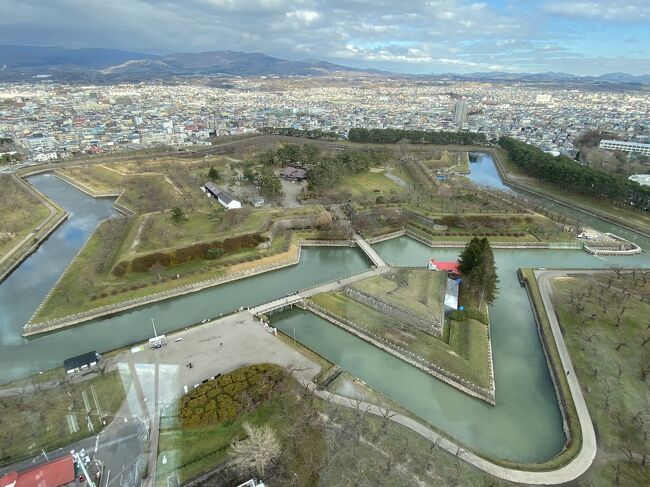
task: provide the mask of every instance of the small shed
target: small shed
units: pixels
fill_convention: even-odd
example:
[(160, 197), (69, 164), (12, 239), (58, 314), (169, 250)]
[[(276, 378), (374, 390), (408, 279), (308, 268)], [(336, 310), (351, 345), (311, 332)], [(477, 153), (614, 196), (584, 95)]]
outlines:
[(265, 203), (265, 198), (261, 196), (253, 196), (249, 200), (253, 207), (262, 207)]
[(88, 371), (94, 368), (99, 364), (101, 357), (96, 351), (92, 351), (64, 360), (64, 370), (70, 375), (75, 373)]
[(460, 271), (457, 262), (451, 261), (437, 261), (434, 259), (430, 259), (428, 263), (428, 270), (441, 271), (447, 272), (449, 275), (456, 276), (460, 276)]
[(237, 200), (231, 195), (210, 181), (204, 184), (203, 188), (207, 195), (217, 199), (219, 203), (227, 209), (236, 209), (241, 208), (241, 203)]
[(296, 165), (290, 165), (283, 168), (280, 174), (282, 179), (297, 182), (304, 181), (308, 179), (308, 175), (307, 171), (304, 167)]

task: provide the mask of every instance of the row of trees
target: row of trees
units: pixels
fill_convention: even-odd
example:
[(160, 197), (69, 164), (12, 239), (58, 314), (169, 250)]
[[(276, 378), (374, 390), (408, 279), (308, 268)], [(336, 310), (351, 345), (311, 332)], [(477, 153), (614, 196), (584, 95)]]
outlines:
[(482, 307), (484, 303), (492, 304), (498, 293), (497, 285), (499, 281), (498, 279), (494, 257), (492, 249), (487, 238), (480, 239), (476, 237), (469, 241), (460, 255), (458, 261), (460, 270), (463, 280), (463, 292), (468, 293), (478, 302), (479, 307)]
[(310, 165), (316, 163), (321, 153), (321, 149), (314, 144), (309, 143), (301, 146), (294, 144), (285, 144), (276, 150), (269, 149), (263, 152), (258, 155), (258, 162), (266, 166), (280, 165), (283, 166), (295, 164), (299, 164)]
[(263, 127), (257, 130), (262, 134), (271, 135), (276, 135), (306, 138), (316, 140), (322, 140), (335, 141), (340, 140), (340, 136), (335, 132), (319, 130), (318, 129), (312, 130), (307, 130), (291, 128), (267, 127)]
[(525, 171), (529, 175), (554, 184), (561, 188), (580, 193), (594, 196), (607, 201), (612, 204), (622, 206), (630, 206), (643, 211), (648, 211), (650, 207), (650, 187), (646, 187), (620, 176), (611, 175), (595, 169), (578, 164), (573, 159), (563, 156), (556, 157), (543, 151), (538, 148), (515, 139), (503, 136), (499, 140), (499, 145), (507, 151), (510, 160)]
[(468, 132), (431, 131), (393, 129), (375, 129), (353, 128), (349, 130), (348, 139), (353, 142), (372, 143), (396, 143), (402, 140), (406, 140), (413, 144), (458, 145), (481, 145), (486, 143), (486, 138), (484, 134)]

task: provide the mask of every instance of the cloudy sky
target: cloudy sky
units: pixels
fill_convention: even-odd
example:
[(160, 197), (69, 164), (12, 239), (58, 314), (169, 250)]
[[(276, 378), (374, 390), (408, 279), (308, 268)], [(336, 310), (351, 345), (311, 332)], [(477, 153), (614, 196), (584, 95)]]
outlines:
[(218, 50), (224, 49), (260, 52), (289, 59), (321, 59), (347, 65), (416, 73), (465, 72), (490, 70), (528, 72), (559, 71), (590, 75), (618, 71), (640, 74), (650, 74), (650, 0), (404, 0), (0, 0), (0, 44), (16, 44), (69, 47), (107, 47), (155, 53)]

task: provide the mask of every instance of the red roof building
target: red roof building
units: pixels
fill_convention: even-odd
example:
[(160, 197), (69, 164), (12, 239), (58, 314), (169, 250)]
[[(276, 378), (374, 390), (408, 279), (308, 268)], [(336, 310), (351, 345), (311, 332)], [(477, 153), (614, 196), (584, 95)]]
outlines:
[(75, 472), (74, 463), (72, 455), (68, 454), (60, 458), (19, 473), (15, 472), (9, 472), (0, 478), (0, 487), (59, 487), (70, 483), (75, 480)]
[(428, 268), (431, 270), (444, 271), (453, 274), (460, 275), (459, 267), (457, 262), (451, 261), (437, 261), (431, 258), (428, 264)]

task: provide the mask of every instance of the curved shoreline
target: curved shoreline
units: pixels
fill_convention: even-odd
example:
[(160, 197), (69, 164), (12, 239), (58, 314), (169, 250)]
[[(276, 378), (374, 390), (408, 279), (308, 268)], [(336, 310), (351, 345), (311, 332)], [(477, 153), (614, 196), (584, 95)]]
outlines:
[(485, 148), (484, 151), (490, 154), (493, 159), (498, 173), (503, 183), (516, 189), (548, 200), (561, 205), (599, 219), (620, 227), (647, 238), (650, 238), (650, 234), (634, 226), (629, 226), (628, 222), (624, 221), (590, 208), (587, 208), (576, 202), (564, 199), (560, 199), (541, 190), (537, 189), (532, 189), (519, 183), (514, 181), (510, 176), (510, 172), (505, 168), (500, 155), (495, 148)]
[[(551, 325), (551, 337), (546, 336), (546, 331), (538, 324), (540, 338), (552, 339), (559, 353), (561, 364), (548, 361), (552, 373), (559, 373), (557, 367), (562, 366), (562, 375), (568, 378), (569, 390), (576, 409), (579, 423), (581, 443), (579, 451), (560, 467), (555, 469), (544, 470), (544, 464), (560, 458), (565, 450), (547, 462), (537, 464), (538, 469), (530, 469), (531, 465), (521, 465), (529, 470), (515, 468), (503, 465), (497, 460), (487, 458), (466, 449), (462, 446), (414, 418), (397, 413), (392, 416), (391, 420), (417, 433), (441, 447), (449, 453), (460, 458), (480, 470), (499, 479), (530, 485), (559, 485), (575, 480), (588, 470), (595, 458), (597, 446), (595, 432), (579, 382), (572, 365), (569, 354), (551, 304), (549, 296), (543, 292), (540, 285), (540, 290), (544, 306), (544, 312)], [(358, 408), (359, 402), (349, 398), (320, 391), (312, 387), (313, 393), (319, 397), (347, 407)], [(565, 275), (576, 273), (595, 272), (590, 270), (552, 271), (535, 271), (536, 281), (544, 285), (548, 279), (558, 275)], [(363, 409), (375, 415), (385, 417), (386, 410), (374, 404), (361, 402)], [(548, 353), (545, 348), (544, 353)], [(569, 372), (568, 377), (565, 372)]]
[[(63, 209), (35, 188), (21, 177), (22, 176), (12, 175), (16, 182), (20, 185), (49, 210), (49, 215), (42, 221), (19, 243), (14, 248), (0, 259), (0, 284), (31, 255), (36, 252), (42, 243), (47, 240), (52, 233), (68, 218), (68, 213)], [(12, 260), (14, 261), (8, 264)]]

